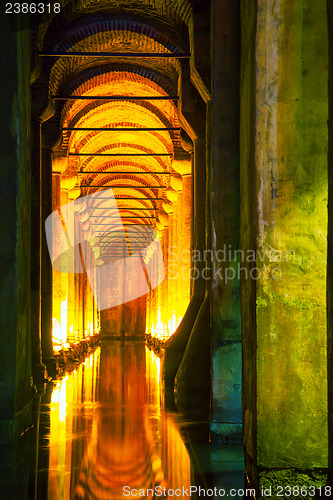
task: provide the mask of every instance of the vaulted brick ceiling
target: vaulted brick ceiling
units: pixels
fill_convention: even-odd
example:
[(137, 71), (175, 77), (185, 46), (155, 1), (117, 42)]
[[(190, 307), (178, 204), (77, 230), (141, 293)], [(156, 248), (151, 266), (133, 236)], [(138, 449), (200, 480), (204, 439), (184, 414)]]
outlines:
[[(142, 0), (135, 2), (118, 0), (110, 1), (65, 1), (61, 14), (40, 24), (37, 39), (38, 49), (49, 52), (119, 52), (125, 55), (121, 57), (64, 57), (44, 59), (44, 69), (49, 75), (49, 96), (88, 96), (88, 100), (55, 100), (55, 115), (59, 120), (61, 128), (179, 128), (176, 104), (173, 100), (130, 100), (136, 96), (176, 96), (181, 63), (177, 58), (166, 58), (126, 57), (126, 52), (149, 53), (171, 53), (188, 51), (188, 25), (190, 21), (191, 5), (187, 0), (171, 1)], [(77, 170), (82, 197), (99, 191), (102, 186), (128, 186), (123, 189), (114, 187), (114, 193), (121, 198), (118, 202), (119, 211), (130, 223), (155, 225), (162, 210), (162, 203), (167, 201), (166, 192), (170, 187), (170, 176), (175, 172), (172, 167), (174, 156), (187, 156), (180, 147), (180, 130), (136, 131), (65, 130), (56, 156), (69, 156), (69, 171)], [(107, 203), (103, 212), (103, 203), (99, 205), (98, 218), (103, 223), (103, 214), (107, 215)], [(101, 97), (122, 96), (120, 100), (90, 99), (95, 96)], [(165, 156), (132, 156), (141, 153), (160, 154)], [(104, 156), (82, 156), (82, 154), (100, 154)]]

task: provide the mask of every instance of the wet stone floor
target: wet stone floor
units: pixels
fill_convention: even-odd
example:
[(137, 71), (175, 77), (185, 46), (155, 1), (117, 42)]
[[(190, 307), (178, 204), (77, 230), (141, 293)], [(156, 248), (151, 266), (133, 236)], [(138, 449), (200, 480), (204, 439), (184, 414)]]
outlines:
[[(34, 409), (35, 423), (27, 438), (15, 450), (7, 449), (9, 459), (6, 465), (5, 450), (1, 451), (0, 499), (7, 500), (68, 500), (158, 498), (224, 498), (240, 499), (244, 483), (243, 447), (235, 444), (214, 444), (210, 442), (208, 423), (200, 420), (198, 414), (190, 418), (164, 407), (159, 381), (160, 360), (143, 342), (127, 341), (104, 341), (97, 350), (72, 372), (48, 385), (46, 393), (35, 398)], [(11, 459), (15, 464), (15, 468), (10, 466)]]

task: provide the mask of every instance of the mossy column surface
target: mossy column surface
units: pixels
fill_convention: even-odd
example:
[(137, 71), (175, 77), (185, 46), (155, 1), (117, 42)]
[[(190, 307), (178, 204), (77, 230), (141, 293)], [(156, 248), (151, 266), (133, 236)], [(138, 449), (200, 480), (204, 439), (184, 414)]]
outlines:
[(328, 313), (328, 393), (328, 411), (329, 417), (328, 421), (329, 437), (329, 484), (333, 487), (333, 129), (332, 125), (333, 121), (333, 6), (332, 2), (328, 2), (328, 28), (329, 50), (329, 138), (328, 161), (328, 173), (329, 177), (328, 182), (329, 189), (328, 204), (328, 248), (327, 271), (327, 292), (328, 301), (327, 305)]
[(0, 48), (1, 70), (6, 77), (3, 81), (3, 97), (0, 104), (0, 113), (2, 118), (1, 149), (1, 188), (1, 220), (0, 271), (1, 277), (0, 302), (0, 330), (1, 340), (0, 363), (0, 443), (13, 442), (30, 426), (31, 377), (30, 272), (30, 160), (30, 39), (28, 30), (21, 29), (19, 18), (11, 25), (8, 17), (3, 14), (0, 18)]
[[(326, 2), (313, 3), (309, 0), (299, 2), (258, 0), (256, 13), (246, 2), (242, 2), (243, 29), (242, 33), (241, 120), (242, 150), (241, 154), (242, 240), (244, 259), (248, 274), (242, 276), (243, 311), (244, 377), (247, 381), (244, 391), (244, 434), (248, 471), (256, 467), (292, 467), (306, 469), (327, 467), (327, 372), (326, 349), (326, 286), (327, 168), (327, 120), (328, 116)], [(252, 261), (256, 249), (256, 262)]]

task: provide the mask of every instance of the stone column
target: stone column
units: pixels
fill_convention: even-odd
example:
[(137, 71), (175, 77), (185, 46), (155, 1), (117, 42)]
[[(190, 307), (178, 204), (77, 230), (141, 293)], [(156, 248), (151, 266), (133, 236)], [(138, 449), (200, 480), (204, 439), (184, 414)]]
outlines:
[(32, 372), (34, 384), (39, 388), (43, 387), (46, 376), (46, 367), (42, 362), (41, 339), (41, 235), (42, 230), (41, 215), (41, 122), (36, 119), (32, 121), (32, 139), (31, 168), (31, 264), (31, 352)]
[[(61, 315), (61, 287), (62, 273), (53, 268), (52, 284), (53, 292), (52, 315), (54, 319), (60, 323)], [(53, 200), (52, 207), (52, 211), (57, 210), (61, 205), (61, 173), (54, 173), (52, 183), (52, 196)], [(55, 238), (53, 240), (54, 245), (56, 243), (55, 239), (57, 239), (60, 243), (60, 235), (54, 234)], [(54, 323), (53, 327), (54, 329), (55, 325)]]
[(168, 217), (165, 215), (161, 216), (160, 214), (158, 222), (161, 228), (162, 233), (162, 238), (161, 243), (163, 255), (164, 262), (164, 266), (165, 278), (161, 285), (161, 317), (164, 329), (166, 334), (167, 323), (168, 313), (168, 258), (169, 236), (169, 225)]
[(175, 282), (175, 320), (177, 325), (179, 322), (179, 318), (182, 318), (186, 310), (187, 304), (184, 311), (183, 308), (184, 300), (182, 290), (182, 263), (181, 258), (184, 242), (182, 230), (182, 214), (181, 210), (182, 204), (182, 177), (178, 174), (173, 174), (170, 180), (171, 186), (175, 193), (174, 212), (175, 213), (174, 220), (174, 245), (176, 248), (175, 252), (177, 255), (177, 276)]
[(210, 374), (211, 352), (210, 323), (210, 307), (209, 296), (206, 292), (206, 281), (204, 277), (206, 241), (206, 164), (206, 133), (197, 138), (194, 143), (194, 174), (193, 178), (194, 188), (194, 197), (193, 204), (194, 212), (192, 216), (196, 222), (192, 235), (192, 250), (200, 257), (192, 261), (192, 278), (193, 284), (191, 300), (183, 319), (176, 332), (177, 333), (186, 327), (186, 335), (179, 337), (178, 342), (181, 342), (185, 349), (181, 358), (179, 359), (180, 363), (175, 375), (174, 386), (175, 400), (178, 408), (184, 411), (198, 408), (204, 412), (203, 418), (208, 417), (210, 394)]
[(48, 76), (42, 67), (38, 74), (38, 79), (34, 79), (37, 74), (31, 75), (31, 79), (34, 83), (31, 87), (31, 116), (32, 124), (31, 179), (31, 194), (32, 198), (31, 211), (31, 303), (32, 310), (31, 315), (32, 343), (31, 349), (32, 367), (33, 379), (38, 388), (43, 389), (45, 380), (46, 370), (45, 364), (42, 362), (41, 339), (41, 282), (42, 240), (45, 230), (44, 222), (42, 218), (42, 122), (53, 113), (48, 98)]
[[(31, 217), (31, 171), (30, 156), (31, 152), (30, 137), (31, 128), (30, 105), (30, 35), (28, 30), (23, 29), (21, 15), (11, 20), (3, 14), (0, 18), (1, 39), (6, 40), (6, 45), (2, 44), (0, 50), (1, 69), (4, 76), (2, 83), (4, 95), (0, 102), (0, 113), (2, 120), (2, 129), (0, 138), (1, 154), (1, 211), (0, 215), (1, 245), (0, 331), (1, 341), (0, 360), (1, 374), (0, 423), (0, 444), (12, 443), (31, 426), (31, 302), (30, 261), (31, 241), (30, 237)], [(22, 458), (5, 447), (5, 455), (0, 456), (4, 474), (5, 464), (11, 466), (13, 461)]]
[[(151, 289), (150, 292), (150, 302), (151, 316), (152, 334), (155, 338), (156, 335), (157, 317), (157, 310), (156, 289)], [(152, 262), (150, 257), (149, 262), (149, 264), (147, 265), (151, 266), (151, 270), (153, 279), (153, 281), (156, 275), (156, 270), (155, 266), (150, 262)]]
[[(299, 2), (260, 0), (256, 10), (246, 1), (242, 2), (243, 30), (242, 34), (241, 117), (242, 148), (241, 153), (242, 247), (247, 253), (256, 249), (257, 262), (248, 262), (242, 277), (242, 298), (244, 377), (243, 415), (247, 472), (254, 483), (261, 484), (261, 474), (265, 476), (265, 484), (286, 485), (284, 468), (293, 468), (292, 484), (300, 484), (296, 470), (307, 470), (310, 478), (301, 481), (311, 481), (311, 471), (327, 467), (327, 381), (326, 304), (327, 158), (327, 57), (326, 6), (324, 2), (315, 4), (309, 0)], [(323, 476), (315, 484), (326, 484)], [(274, 473), (266, 470), (276, 468)]]
[(146, 313), (146, 332), (147, 334), (151, 334), (151, 317), (150, 298), (150, 290), (147, 294), (147, 298)]
[(212, 141), (211, 160), (212, 180), (211, 188), (212, 196), (212, 253), (209, 259), (212, 274), (211, 289), (212, 333), (212, 404), (211, 427), (212, 432), (222, 436), (242, 439), (242, 343), (239, 279), (239, 264), (243, 265), (238, 251), (240, 247), (240, 207), (239, 133), (239, 5), (231, 0), (222, 2), (215, 0), (213, 4), (213, 50), (215, 54), (212, 71), (211, 131)]
[[(205, 294), (205, 281), (201, 278), (203, 269), (205, 266), (203, 261), (199, 259), (197, 262), (192, 262), (193, 273), (199, 274), (199, 279), (194, 279), (191, 284), (192, 290), (190, 303), (182, 320), (176, 331), (163, 347), (163, 360), (162, 367), (163, 379), (167, 385), (173, 384), (177, 372), (179, 368), (190, 336), (196, 319), (199, 313)], [(191, 244), (191, 252), (196, 251), (202, 255), (205, 248), (205, 201), (206, 192), (205, 188), (206, 184), (206, 152), (205, 131), (202, 127), (203, 118), (196, 107), (196, 112), (189, 116), (193, 121), (192, 126), (196, 125), (198, 132), (193, 142), (192, 171), (192, 219)], [(195, 385), (202, 376), (197, 369), (197, 378), (192, 379)], [(209, 323), (209, 317), (205, 312), (204, 321)], [(186, 104), (189, 105), (190, 99), (187, 95)], [(208, 328), (208, 343), (210, 343)], [(204, 310), (207, 312), (207, 305)], [(192, 223), (195, 219), (196, 224)], [(188, 382), (191, 377), (189, 374)]]
[[(328, 232), (327, 287), (328, 331), (328, 421), (329, 443), (329, 455), (328, 459), (329, 475), (329, 483), (333, 488), (333, 131), (332, 126), (329, 126), (328, 167)], [(329, 66), (328, 70), (329, 88), (329, 124), (333, 124), (333, 81), (332, 77), (333, 73), (333, 6), (331, 2), (328, 2), (328, 28), (329, 50)]]
[[(75, 337), (74, 332), (76, 329), (76, 295), (75, 278), (75, 274), (71, 272), (68, 275), (64, 274), (63, 276), (67, 281), (67, 331), (67, 336), (70, 342), (74, 342), (73, 341)], [(80, 194), (80, 189), (79, 187), (68, 190), (67, 198), (69, 203), (73, 202)], [(75, 259), (74, 254), (71, 258), (71, 269), (75, 269)]]
[[(157, 306), (158, 322), (159, 334), (159, 338), (163, 340), (163, 325), (162, 314), (163, 308), (162, 304), (163, 286), (163, 281), (157, 288)], [(158, 230), (160, 229), (156, 228), (157, 236), (159, 240), (162, 252), (163, 258), (164, 260), (163, 241), (163, 230)], [(159, 263), (156, 263), (158, 268), (157, 271), (159, 274)]]
[(193, 189), (192, 222), (192, 251), (196, 251), (200, 256), (198, 262), (192, 262), (194, 278), (192, 282), (192, 292), (190, 304), (176, 333), (184, 332), (183, 344), (187, 345), (175, 378), (174, 390), (177, 406), (184, 410), (193, 407), (202, 412), (202, 418), (208, 418), (209, 413), (211, 382), (211, 332), (210, 309), (210, 289), (207, 281), (204, 277), (204, 270), (206, 266), (205, 250), (210, 247), (211, 218), (210, 213), (211, 199), (210, 188), (210, 155), (211, 143), (210, 130), (211, 126), (210, 113), (210, 106), (211, 96), (210, 92), (211, 58), (206, 56), (210, 51), (210, 35), (211, 15), (210, 2), (200, 2), (193, 7), (193, 23), (190, 29), (190, 34), (192, 53), (189, 67), (183, 64), (180, 85), (179, 115), (181, 123), (194, 144), (194, 162), (192, 170)]
[(191, 259), (190, 255), (191, 237), (191, 161), (184, 161), (179, 164), (174, 161), (173, 168), (179, 173), (171, 177), (171, 186), (177, 191), (179, 202), (177, 209), (177, 246), (179, 247), (178, 256), (178, 293), (179, 301), (178, 314), (182, 319), (190, 302), (190, 265)]
[(168, 338), (172, 335), (173, 331), (170, 331), (169, 325), (171, 325), (172, 311), (174, 304), (174, 286), (175, 278), (177, 270), (177, 263), (174, 262), (175, 257), (173, 234), (174, 236), (174, 229), (173, 225), (174, 215), (173, 213), (174, 209), (173, 203), (170, 201), (167, 203), (163, 203), (163, 208), (167, 216), (166, 220), (167, 226), (167, 244), (165, 256), (165, 261), (167, 269), (167, 276), (166, 274), (167, 286), (164, 305), (165, 317), (165, 323), (166, 325)]
[[(86, 273), (81, 273), (82, 274), (81, 289), (81, 303), (80, 303), (82, 315), (81, 314), (82, 322), (82, 338), (85, 338), (86, 334), (86, 328), (87, 314), (86, 310), (87, 306), (87, 295), (86, 291), (87, 285), (87, 277)], [(86, 257), (86, 253), (84, 248), (83, 253), (83, 259), (85, 263)], [(82, 231), (82, 228), (80, 228), (80, 231)]]
[(41, 279), (41, 341), (43, 357), (43, 361), (47, 368), (48, 372), (51, 376), (55, 376), (57, 369), (53, 351), (52, 334), (52, 265), (47, 245), (45, 229), (45, 220), (52, 212), (52, 149), (43, 148), (42, 153), (42, 241)]
[[(170, 335), (174, 334), (177, 305), (177, 301), (181, 299), (177, 295), (178, 269), (179, 265), (178, 260), (178, 251), (179, 253), (177, 234), (177, 192), (169, 187), (166, 193), (170, 203), (169, 204), (167, 209), (169, 214), (169, 243), (170, 253), (169, 262), (172, 254), (172, 258), (178, 262), (170, 263), (169, 274), (168, 278), (169, 282), (168, 297), (169, 301), (168, 308), (168, 322), (170, 321), (171, 330), (169, 333)], [(164, 205), (166, 210), (165, 204)]]
[(181, 214), (182, 224), (181, 230), (183, 237), (183, 245), (182, 249), (183, 253), (182, 263), (182, 294), (185, 301), (189, 303), (190, 299), (190, 280), (189, 276), (191, 264), (190, 250), (191, 248), (191, 179), (191, 172), (182, 174), (182, 183), (183, 187), (182, 194), (182, 216)]

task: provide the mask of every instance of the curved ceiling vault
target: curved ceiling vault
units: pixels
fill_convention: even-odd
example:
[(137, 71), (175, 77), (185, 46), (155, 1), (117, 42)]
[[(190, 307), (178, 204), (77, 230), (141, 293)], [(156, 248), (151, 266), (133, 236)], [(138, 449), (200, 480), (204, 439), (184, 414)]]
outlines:
[[(54, 100), (55, 113), (63, 130), (62, 144), (54, 152), (55, 157), (68, 157), (68, 167), (64, 175), (76, 175), (80, 195), (84, 196), (99, 192), (106, 186), (113, 188), (121, 217), (129, 224), (151, 225), (156, 227), (156, 219), (162, 215), (162, 203), (168, 203), (167, 192), (170, 187), (170, 178), (174, 171), (172, 165), (175, 155), (186, 156), (180, 145), (180, 132), (177, 112), (176, 101), (168, 98), (176, 95), (181, 64), (178, 58), (126, 57), (126, 53), (180, 53), (189, 51), (187, 25), (190, 19), (191, 5), (187, 0), (170, 1), (144, 0), (134, 3), (127, 0), (114, 2), (83, 0), (64, 2), (61, 14), (40, 24), (37, 39), (38, 50), (50, 52), (116, 52), (125, 54), (120, 57), (67, 57), (47, 58), (43, 59), (44, 69), (49, 75), (49, 97)], [(110, 221), (107, 202), (99, 201), (91, 216), (106, 226)], [(104, 245), (100, 249), (101, 261), (108, 247)], [(161, 129), (157, 130), (134, 130), (138, 128)], [(81, 99), (57, 99), (75, 96)], [(88, 130), (111, 128), (114, 130)], [(149, 100), (144, 97), (156, 97)]]

